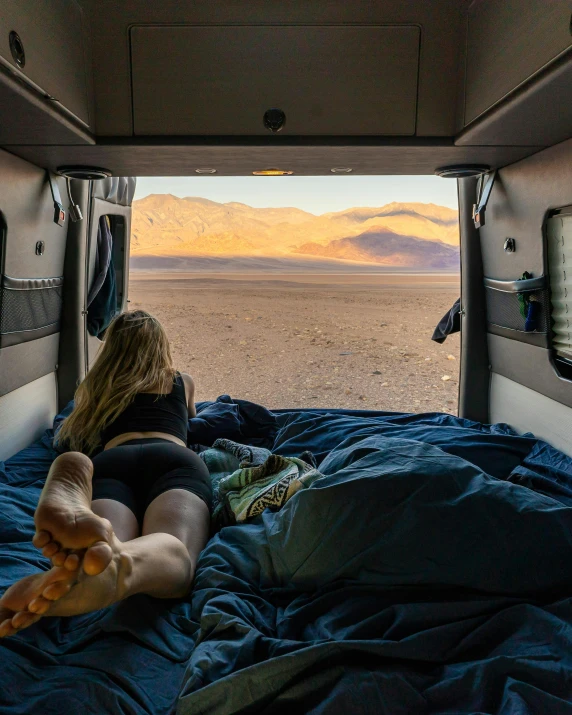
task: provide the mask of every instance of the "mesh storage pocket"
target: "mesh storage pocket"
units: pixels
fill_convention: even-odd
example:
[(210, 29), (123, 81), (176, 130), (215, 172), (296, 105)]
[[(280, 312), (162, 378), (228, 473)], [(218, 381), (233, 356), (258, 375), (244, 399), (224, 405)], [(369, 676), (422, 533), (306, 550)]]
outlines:
[(531, 333), (547, 334), (549, 325), (550, 295), (545, 279), (541, 278), (519, 280), (515, 281), (499, 281), (491, 279), (485, 279), (487, 309), (487, 319), (489, 324), (509, 330)]
[(3, 276), (0, 286), (0, 338), (3, 346), (33, 339), (58, 331), (62, 305), (63, 278), (27, 279), (19, 279)]

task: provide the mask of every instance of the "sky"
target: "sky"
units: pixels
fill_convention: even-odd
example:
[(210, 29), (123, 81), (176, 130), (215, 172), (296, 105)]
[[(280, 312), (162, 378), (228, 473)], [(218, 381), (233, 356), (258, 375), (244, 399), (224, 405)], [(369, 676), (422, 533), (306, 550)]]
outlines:
[(316, 214), (338, 211), (358, 206), (378, 207), (393, 202), (413, 202), (432, 203), (457, 209), (457, 184), (455, 180), (431, 176), (339, 176), (231, 177), (205, 176), (201, 177), (148, 177), (138, 178), (135, 199), (140, 199), (150, 194), (171, 194), (182, 198), (190, 196), (205, 198), (221, 203), (238, 202), (257, 208), (276, 207), (295, 207)]

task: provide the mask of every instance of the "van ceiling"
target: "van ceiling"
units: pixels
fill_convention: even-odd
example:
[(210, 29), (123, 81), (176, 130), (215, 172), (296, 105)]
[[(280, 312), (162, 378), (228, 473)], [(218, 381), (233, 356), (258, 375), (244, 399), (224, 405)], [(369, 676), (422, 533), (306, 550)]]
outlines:
[[(572, 44), (569, 0), (430, 0), (328, 0), (308, 0), (298, 3), (180, 1), (52, 0), (49, 6), (39, 0), (4, 0), (0, 29), (0, 145), (38, 165), (52, 169), (69, 164), (99, 165), (118, 175), (191, 175), (199, 168), (214, 168), (221, 175), (251, 174), (253, 170), (275, 167), (299, 174), (328, 174), (334, 166), (350, 167), (355, 174), (428, 174), (445, 165), (467, 163), (501, 167), (572, 136)], [(278, 106), (287, 118), (281, 132), (272, 135), (262, 123), (265, 111)], [(18, 64), (7, 39), (16, 30), (27, 55), (24, 66)], [(556, 104), (558, 112), (540, 111)]]

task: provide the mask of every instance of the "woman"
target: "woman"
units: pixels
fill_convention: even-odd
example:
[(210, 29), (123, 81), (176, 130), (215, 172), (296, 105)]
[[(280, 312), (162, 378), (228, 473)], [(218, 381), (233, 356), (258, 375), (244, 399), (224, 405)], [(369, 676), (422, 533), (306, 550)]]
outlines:
[(194, 403), (195, 385), (191, 377), (174, 370), (167, 336), (157, 319), (142, 310), (119, 315), (107, 330), (105, 342), (91, 370), (76, 391), (74, 409), (62, 424), (55, 441), (72, 450), (54, 460), (35, 514), (36, 532), (34, 543), (52, 562), (54, 569), (22, 579), (8, 589), (0, 601), (0, 637), (14, 633), (46, 615), (75, 615), (104, 607), (139, 592), (162, 598), (184, 597), (191, 585), (198, 557), (208, 538), (212, 492), (208, 470), (198, 456), (186, 446), (188, 417), (196, 414)]

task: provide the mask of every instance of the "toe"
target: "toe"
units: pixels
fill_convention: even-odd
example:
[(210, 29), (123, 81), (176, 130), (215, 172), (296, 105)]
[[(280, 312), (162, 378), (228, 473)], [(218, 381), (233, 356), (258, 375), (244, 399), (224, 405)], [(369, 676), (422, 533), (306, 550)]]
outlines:
[(39, 620), (39, 616), (33, 613), (26, 611), (21, 611), (16, 613), (13, 617), (11, 621), (12, 627), (18, 630), (28, 627), (38, 620)]
[(47, 545), (42, 548), (42, 553), (46, 558), (51, 558), (59, 551), (61, 547), (58, 543), (54, 541), (50, 541)]
[(54, 601), (58, 600), (68, 593), (71, 589), (71, 584), (65, 581), (61, 581), (48, 585), (42, 592), (43, 598), (49, 601)]
[(76, 553), (68, 554), (63, 564), (62, 565), (69, 571), (74, 571), (78, 569), (81, 562), (80, 555)]
[(49, 543), (52, 539), (51, 534), (47, 531), (43, 530), (35, 533), (35, 534), (32, 540), (33, 545), (37, 548), (41, 549)]
[(86, 574), (92, 576), (97, 575), (103, 572), (111, 562), (113, 553), (109, 544), (105, 542), (99, 542), (87, 550), (83, 562), (83, 569)]
[(32, 613), (36, 614), (41, 615), (45, 614), (52, 604), (52, 602), (40, 596), (31, 601), (28, 605), (28, 610)]
[(53, 554), (51, 558), (52, 564), (57, 567), (65, 566), (64, 565), (68, 557), (68, 550), (62, 549)]
[(16, 629), (12, 625), (11, 619), (4, 619), (0, 624), (0, 638), (12, 635), (16, 633)]

